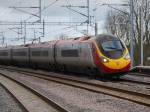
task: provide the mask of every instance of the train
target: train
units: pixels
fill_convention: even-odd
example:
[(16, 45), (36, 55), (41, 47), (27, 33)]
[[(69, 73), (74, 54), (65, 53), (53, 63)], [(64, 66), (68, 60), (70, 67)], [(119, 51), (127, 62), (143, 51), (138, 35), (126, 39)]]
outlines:
[(100, 34), (96, 36), (86, 36), (61, 40), (56, 40), (38, 43), (34, 44), (18, 45), (19, 46), (6, 47), (0, 48), (0, 64), (13, 65), (28, 67), (37, 68), (41, 68), (58, 71), (73, 72), (86, 74), (100, 76), (113, 77), (117, 77), (124, 73), (126, 73), (130, 70), (131, 62), (129, 52), (126, 46), (119, 38), (109, 34)]

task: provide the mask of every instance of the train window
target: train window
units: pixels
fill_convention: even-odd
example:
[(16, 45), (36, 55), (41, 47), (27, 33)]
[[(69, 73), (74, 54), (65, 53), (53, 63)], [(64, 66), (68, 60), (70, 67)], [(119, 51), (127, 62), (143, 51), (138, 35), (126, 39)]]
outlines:
[(8, 56), (8, 52), (0, 52), (0, 56)]
[(48, 51), (42, 51), (42, 56), (48, 56)]
[(40, 54), (40, 51), (32, 51), (32, 56), (40, 56), (41, 52)]
[(20, 51), (22, 52), (13, 52), (13, 55), (16, 56), (27, 56), (27, 54), (28, 53), (24, 52)]
[(44, 56), (44, 57), (48, 56), (48, 51), (33, 51), (32, 54), (32, 56)]
[(62, 50), (61, 52), (61, 56), (64, 57), (78, 57), (79, 55), (78, 50), (76, 49), (70, 49), (68, 50)]

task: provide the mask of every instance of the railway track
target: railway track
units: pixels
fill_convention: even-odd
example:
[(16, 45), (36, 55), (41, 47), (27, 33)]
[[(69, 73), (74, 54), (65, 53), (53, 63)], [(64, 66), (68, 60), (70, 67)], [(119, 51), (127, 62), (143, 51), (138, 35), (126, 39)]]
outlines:
[[(100, 84), (99, 82), (99, 84), (91, 83), (86, 81), (74, 79), (67, 77), (69, 78), (63, 77), (61, 77), (55, 74), (56, 75), (51, 75), (47, 73), (39, 73), (35, 71), (24, 69), (13, 68), (3, 67), (3, 69), (8, 69), (6, 70), (18, 72), (22, 74), (28, 75), (40, 78), (51, 81), (67, 85), (83, 89), (88, 90), (94, 92), (101, 93), (109, 95), (123, 99), (124, 99), (141, 104), (146, 106), (150, 106), (150, 95), (145, 94), (143, 93), (131, 91), (129, 90), (121, 89), (109, 86), (104, 84)], [(9, 77), (11, 76), (6, 76)]]
[(148, 86), (150, 86), (150, 83), (148, 82), (141, 81), (133, 79), (125, 78), (121, 78), (120, 81), (132, 83), (145, 85)]
[(128, 75), (131, 75), (143, 77), (149, 77), (150, 79), (150, 75), (149, 74), (145, 74), (136, 72), (135, 73), (131, 73)]
[(50, 112), (48, 111), (55, 112), (70, 112), (64, 108), (60, 105), (58, 104), (54, 101), (50, 99), (46, 96), (40, 93), (35, 89), (31, 86), (29, 86), (22, 82), (18, 80), (14, 77), (10, 77), (7, 75), (3, 73), (0, 73), (0, 81), (3, 87), (17, 100), (26, 112)]
[[(3, 88), (13, 99), (14, 101), (15, 99), (15, 101), (21, 109), (23, 112), (29, 112), (26, 108), (19, 100), (11, 91), (12, 90), (8, 89), (8, 87), (4, 84), (2, 82), (0, 84), (1, 88), (2, 86)], [(2, 79), (2, 77), (0, 75), (0, 82)], [(11, 101), (11, 103), (12, 103), (12, 102)]]
[(145, 79), (149, 79), (150, 77), (150, 75), (146, 74), (138, 73), (131, 73), (127, 74), (124, 78), (123, 76), (120, 80), (125, 82), (129, 82), (133, 83), (140, 84), (148, 86), (150, 86), (150, 82), (148, 81), (142, 81)]

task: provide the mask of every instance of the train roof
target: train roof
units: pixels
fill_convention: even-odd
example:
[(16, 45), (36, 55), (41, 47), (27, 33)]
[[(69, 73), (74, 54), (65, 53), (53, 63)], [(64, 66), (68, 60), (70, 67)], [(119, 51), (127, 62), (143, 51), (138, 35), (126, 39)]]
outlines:
[(100, 34), (95, 37), (96, 36), (85, 36), (73, 38), (69, 38), (62, 40), (55, 40), (44, 42), (33, 44), (34, 43), (30, 44), (22, 45), (14, 46), (0, 47), (1, 51), (3, 48), (3, 50), (13, 48), (14, 49), (23, 48), (32, 47), (30, 48), (35, 47), (48, 47), (55, 44), (57, 41), (59, 44), (64, 43), (75, 43), (82, 42), (86, 42), (92, 39), (93, 39), (93, 37), (97, 39), (98, 40), (103, 41), (110, 40), (108, 39), (112, 40), (112, 38), (115, 39), (120, 39), (114, 36), (115, 35), (107, 34)]
[(74, 43), (88, 40), (92, 38), (92, 36), (83, 36), (83, 37), (69, 38), (62, 40), (56, 40), (44, 42), (39, 43), (35, 44), (25, 45), (25, 47), (32, 47), (30, 48), (39, 47), (48, 47), (55, 44), (56, 42), (61, 43)]
[(48, 47), (55, 44), (57, 41), (58, 40), (55, 40), (51, 41), (44, 42), (33, 44), (28, 45), (28, 47), (34, 48), (35, 47)]

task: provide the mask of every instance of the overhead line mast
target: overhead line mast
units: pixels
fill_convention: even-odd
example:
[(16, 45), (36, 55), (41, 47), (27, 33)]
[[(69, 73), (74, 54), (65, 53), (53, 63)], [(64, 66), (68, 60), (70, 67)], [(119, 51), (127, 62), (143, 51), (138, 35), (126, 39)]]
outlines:
[(133, 20), (134, 22), (133, 18), (134, 20), (133, 15), (133, 9), (134, 11), (133, 7), (134, 9), (133, 4), (133, 0), (130, 0), (130, 39), (131, 37), (130, 42), (130, 49), (131, 61), (131, 65), (133, 68), (134, 64), (134, 43), (133, 45), (134, 41), (133, 42), (134, 35), (134, 25)]
[(87, 13), (88, 17), (87, 22), (87, 35), (89, 33), (89, 29), (90, 19), (90, 11), (89, 7), (90, 9), (89, 4), (89, 0), (87, 0)]
[[(46, 26), (43, 24), (45, 24), (43, 19), (43, 23), (42, 21), (42, 2), (43, 1), (39, 0), (39, 5), (37, 6), (23, 7), (9, 7), (12, 8), (16, 10), (20, 11), (24, 13), (26, 13), (35, 17), (36, 17), (40, 18), (36, 21), (34, 22), (27, 22), (27, 20), (24, 20), (24, 36), (20, 38), (19, 37), (19, 32), (18, 35), (18, 39), (23, 39), (24, 40), (24, 44), (26, 44), (26, 40), (27, 32), (26, 34), (27, 30), (27, 25), (35, 25), (35, 23), (39, 23), (38, 26), (40, 23), (40, 26), (42, 22), (42, 36), (39, 36), (39, 38), (42, 37), (44, 37), (44, 33), (45, 35), (44, 30), (45, 30), (44, 26)], [(8, 23), (0, 23), (0, 25), (18, 25), (21, 23), (13, 22), (15, 23), (11, 22), (6, 22)], [(38, 9), (38, 12), (36, 13), (35, 14), (28, 11), (22, 10), (25, 9)], [(40, 27), (39, 29), (41, 29)]]
[(2, 37), (0, 40), (2, 40), (2, 42), (1, 43), (3, 47), (5, 43), (5, 41), (4, 32), (0, 32), (0, 36)]
[(41, 13), (42, 13), (41, 9), (42, 11), (41, 7), (42, 3), (41, 5), (41, 0), (39, 0), (39, 22), (41, 22), (42, 17)]

